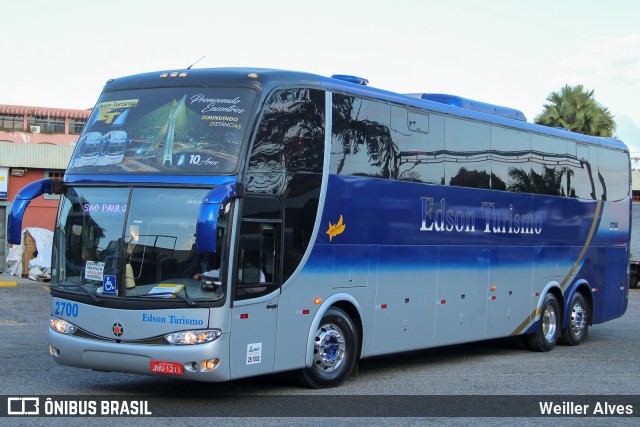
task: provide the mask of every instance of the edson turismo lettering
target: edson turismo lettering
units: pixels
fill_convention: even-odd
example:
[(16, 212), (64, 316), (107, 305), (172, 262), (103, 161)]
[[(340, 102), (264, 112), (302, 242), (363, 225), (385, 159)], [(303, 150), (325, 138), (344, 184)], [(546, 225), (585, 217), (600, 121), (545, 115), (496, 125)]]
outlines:
[[(476, 214), (474, 210), (447, 209), (446, 199), (442, 198), (437, 209), (432, 197), (421, 197), (422, 214), (420, 231), (453, 232), (476, 232)], [(494, 202), (482, 202), (480, 207), (481, 217), (485, 221), (484, 227), (480, 228), (484, 233), (501, 234), (542, 234), (542, 219), (537, 215), (522, 213), (514, 213), (513, 205), (509, 205), (508, 211), (499, 211)]]
[(155, 315), (151, 313), (142, 313), (142, 322), (169, 324), (183, 325), (198, 326), (204, 326), (204, 321), (199, 319), (194, 319), (183, 316), (174, 316), (176, 315), (163, 316)]

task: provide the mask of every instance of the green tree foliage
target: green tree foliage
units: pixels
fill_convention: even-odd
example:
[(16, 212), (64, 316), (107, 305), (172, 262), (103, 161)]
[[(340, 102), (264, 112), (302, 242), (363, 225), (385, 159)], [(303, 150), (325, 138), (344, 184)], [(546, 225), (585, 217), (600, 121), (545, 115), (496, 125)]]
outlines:
[(588, 135), (609, 137), (613, 136), (616, 126), (613, 116), (609, 109), (597, 102), (593, 97), (594, 91), (588, 91), (581, 85), (572, 86), (566, 85), (560, 91), (551, 93), (547, 98), (548, 103), (544, 105), (542, 113), (535, 117), (535, 123), (553, 127), (562, 127), (571, 131)]

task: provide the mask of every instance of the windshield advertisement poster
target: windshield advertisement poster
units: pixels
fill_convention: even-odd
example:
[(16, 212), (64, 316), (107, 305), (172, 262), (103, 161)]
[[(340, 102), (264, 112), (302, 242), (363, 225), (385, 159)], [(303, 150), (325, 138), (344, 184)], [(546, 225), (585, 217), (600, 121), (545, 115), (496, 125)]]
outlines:
[(230, 173), (235, 169), (239, 152), (248, 124), (249, 111), (256, 94), (249, 88), (175, 89), (170, 91), (149, 89), (141, 91), (129, 91), (104, 94), (96, 106), (79, 141), (70, 166), (70, 173), (139, 173), (194, 174)]

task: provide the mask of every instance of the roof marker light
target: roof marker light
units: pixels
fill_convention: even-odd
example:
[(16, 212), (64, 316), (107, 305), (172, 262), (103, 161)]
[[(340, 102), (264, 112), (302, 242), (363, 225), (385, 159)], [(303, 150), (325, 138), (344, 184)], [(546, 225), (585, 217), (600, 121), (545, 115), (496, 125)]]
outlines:
[(258, 74), (254, 72), (252, 72), (247, 75), (249, 78), (253, 78), (254, 79), (258, 77)]
[(160, 78), (166, 78), (168, 77), (168, 73), (162, 73), (160, 76)]

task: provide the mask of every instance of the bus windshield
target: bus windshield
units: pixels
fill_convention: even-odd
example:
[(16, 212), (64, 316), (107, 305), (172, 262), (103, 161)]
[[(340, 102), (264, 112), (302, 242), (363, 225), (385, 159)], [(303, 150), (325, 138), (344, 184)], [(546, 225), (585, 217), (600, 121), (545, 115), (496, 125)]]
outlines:
[[(196, 251), (195, 237), (198, 209), (207, 193), (206, 189), (112, 188), (72, 188), (67, 189), (62, 199), (54, 244), (56, 248), (52, 285), (73, 290), (80, 286), (93, 295), (120, 297), (135, 297), (203, 299), (221, 299), (223, 291), (221, 284), (221, 251), (203, 254)], [(226, 232), (226, 214), (222, 208), (217, 225), (217, 235), (220, 248)]]
[(103, 93), (94, 109), (78, 142), (67, 173), (129, 173), (154, 174), (225, 174), (233, 172), (237, 165), (240, 148), (244, 139), (256, 93), (252, 88), (228, 88), (179, 87), (120, 91)]

